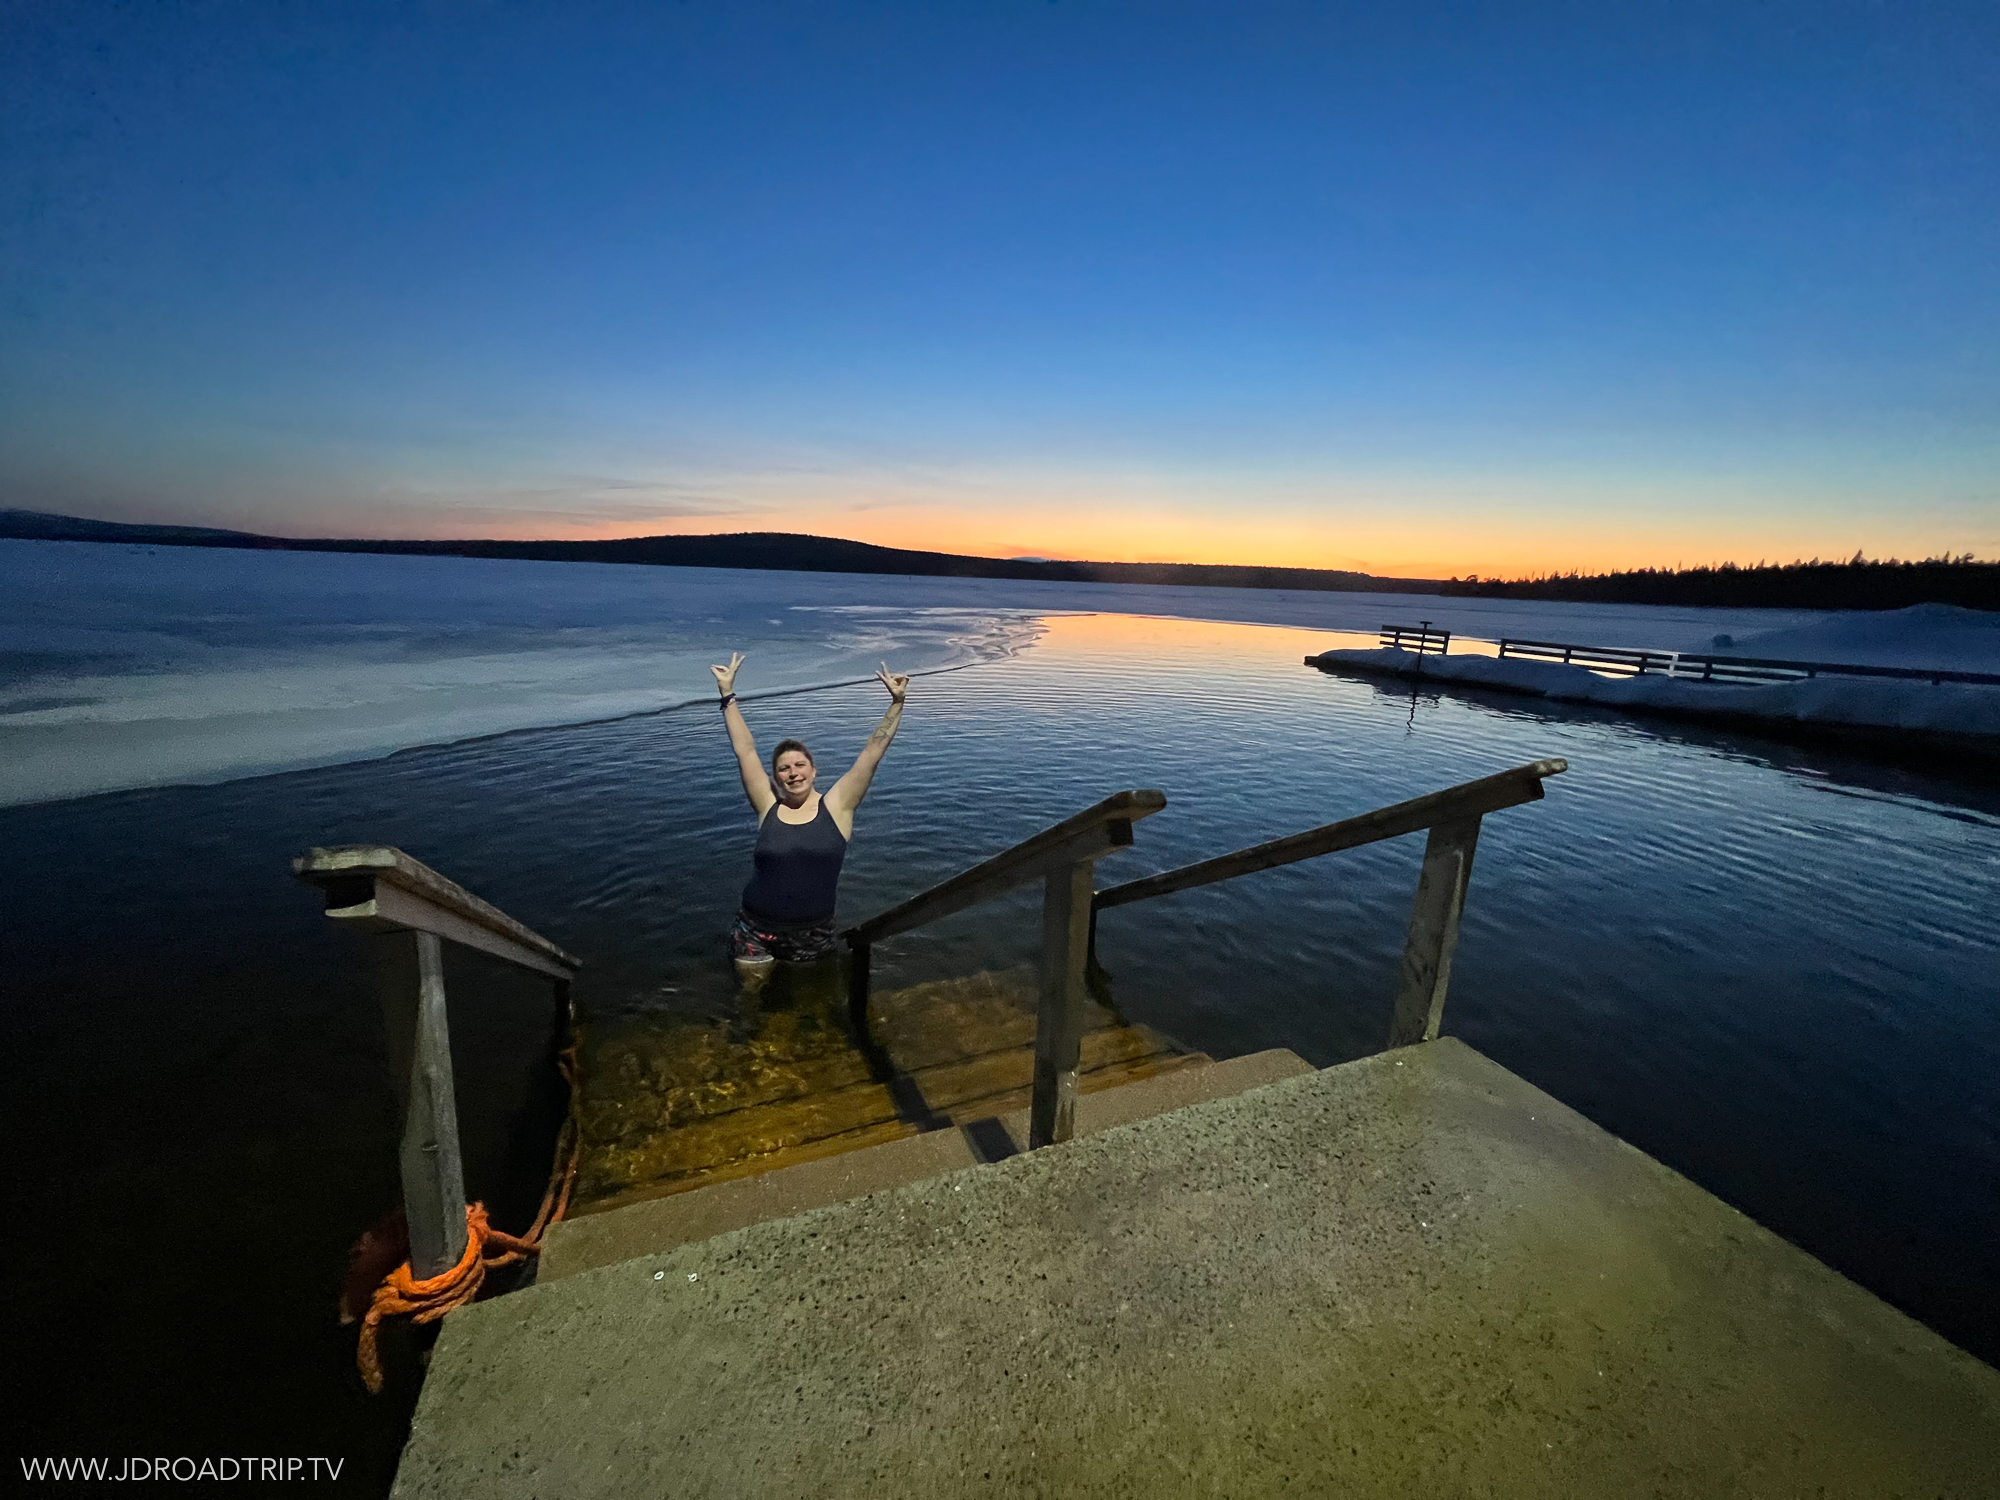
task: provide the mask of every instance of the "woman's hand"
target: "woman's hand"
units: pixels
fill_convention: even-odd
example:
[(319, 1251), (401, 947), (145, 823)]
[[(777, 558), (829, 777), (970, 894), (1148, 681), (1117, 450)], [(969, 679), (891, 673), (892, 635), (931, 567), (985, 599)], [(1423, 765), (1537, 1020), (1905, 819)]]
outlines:
[(893, 702), (901, 704), (904, 700), (910, 678), (908, 674), (892, 674), (884, 662), (876, 675), (889, 692)]
[(734, 683), (738, 670), (745, 659), (741, 653), (733, 653), (727, 665), (712, 665), (711, 670), (717, 681), (719, 693), (725, 697), (734, 691)]

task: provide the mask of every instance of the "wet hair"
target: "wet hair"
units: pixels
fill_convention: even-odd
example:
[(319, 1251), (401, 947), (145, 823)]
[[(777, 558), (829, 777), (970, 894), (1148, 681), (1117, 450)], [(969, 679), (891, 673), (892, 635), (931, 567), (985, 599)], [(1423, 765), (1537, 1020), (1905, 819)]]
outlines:
[(795, 751), (803, 754), (816, 770), (816, 761), (808, 747), (796, 739), (786, 739), (779, 742), (772, 751), (771, 760), (772, 769), (775, 774), (779, 759), (788, 752)]

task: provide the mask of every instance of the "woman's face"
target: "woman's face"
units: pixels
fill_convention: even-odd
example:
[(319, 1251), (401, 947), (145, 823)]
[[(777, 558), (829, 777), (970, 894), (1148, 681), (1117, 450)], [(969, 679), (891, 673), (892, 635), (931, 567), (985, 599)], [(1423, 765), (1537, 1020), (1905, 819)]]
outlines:
[(783, 753), (776, 762), (773, 775), (780, 794), (786, 801), (795, 805), (803, 800), (811, 793), (817, 770), (808, 756), (801, 751), (790, 750)]

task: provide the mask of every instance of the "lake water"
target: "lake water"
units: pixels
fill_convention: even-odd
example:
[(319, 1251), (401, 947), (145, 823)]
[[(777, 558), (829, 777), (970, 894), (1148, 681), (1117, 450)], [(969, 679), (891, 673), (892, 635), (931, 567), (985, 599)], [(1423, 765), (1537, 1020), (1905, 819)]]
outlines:
[(866, 677), (885, 656), (914, 672), (1005, 658), (1052, 612), (1097, 610), (1373, 632), (1386, 620), (1432, 619), (1463, 637), (1536, 637), (1671, 650), (1707, 649), (1717, 631), (1744, 641), (1825, 618), (1794, 611), (1667, 609), (1371, 594), (847, 575), (0, 540), (0, 806), (329, 764), (521, 728), (580, 723), (667, 708), (709, 695), (707, 664), (730, 645), (755, 659), (745, 689), (764, 694)]
[[(2000, 1123), (1991, 1082), (2000, 1070), (2000, 789), (1991, 784), (1527, 700), (1432, 694), (1320, 674), (1300, 659), (1340, 640), (1326, 630), (1023, 610), (954, 669), (917, 680), (904, 728), (860, 816), (842, 892), (842, 918), (860, 918), (1115, 790), (1158, 786), (1170, 801), (1099, 874), (1107, 885), (1548, 755), (1570, 760), (1543, 800), (1486, 819), (1444, 1026), (1988, 1360), (2000, 1359)], [(346, 1245), (396, 1198), (393, 1113), (360, 958), (288, 874), (288, 858), (313, 843), (394, 842), (585, 958), (577, 994), (596, 1037), (726, 1012), (735, 1001), (721, 941), (746, 873), (753, 828), (713, 706), (520, 732), (313, 770), (3, 809), (12, 1142), (22, 1208), (10, 1243), (11, 1401), (25, 1452), (345, 1455), (357, 1490), (385, 1488), (408, 1409), (407, 1385), (371, 1401), (352, 1378), (352, 1336), (331, 1315)], [(1380, 1046), (1422, 841), (1413, 837), (1105, 914), (1099, 948), (1125, 1013), (1218, 1057), (1285, 1045), (1324, 1065)], [(504, 1226), (526, 1219), (548, 1152), (548, 1001), (541, 988), (466, 957), (448, 971), (470, 1183)], [(1016, 964), (1034, 951), (1036, 898), (1026, 894), (878, 949), (877, 987)], [(762, 742), (796, 734), (836, 771), (881, 713), (881, 689), (869, 683), (750, 703)], [(867, 578), (819, 603), (881, 610)]]

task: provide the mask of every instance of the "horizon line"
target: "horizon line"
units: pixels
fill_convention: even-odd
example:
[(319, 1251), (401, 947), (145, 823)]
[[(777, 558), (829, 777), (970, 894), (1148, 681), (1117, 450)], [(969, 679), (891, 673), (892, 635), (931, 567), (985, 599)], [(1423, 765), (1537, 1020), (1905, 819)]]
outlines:
[[(1200, 562), (1162, 559), (1085, 558), (1044, 552), (999, 554), (894, 546), (816, 532), (749, 530), (650, 533), (590, 538), (470, 536), (431, 538), (283, 534), (172, 522), (125, 522), (4, 505), (0, 515), (110, 529), (227, 537), (294, 545), (320, 543), (419, 549), (467, 546), (592, 548), (655, 542), (763, 538), (830, 543), (882, 553), (1003, 564), (1088, 567), (1185, 569), (1213, 572), (1285, 572), (1415, 583), (1527, 584), (1563, 579), (1590, 580), (1636, 575), (1765, 570), (1822, 566), (2000, 566), (2000, 559), (1982, 559), (1970, 552), (1914, 558), (1869, 558), (1860, 548), (1850, 557), (1796, 557), (1788, 562), (1760, 558), (1754, 563), (1723, 559), (1694, 564), (1651, 564), (1586, 572), (1574, 567), (1508, 575), (1470, 572), (1460, 575), (1399, 574), (1285, 563)], [(120, 540), (116, 537), (13, 537), (20, 540)]]

